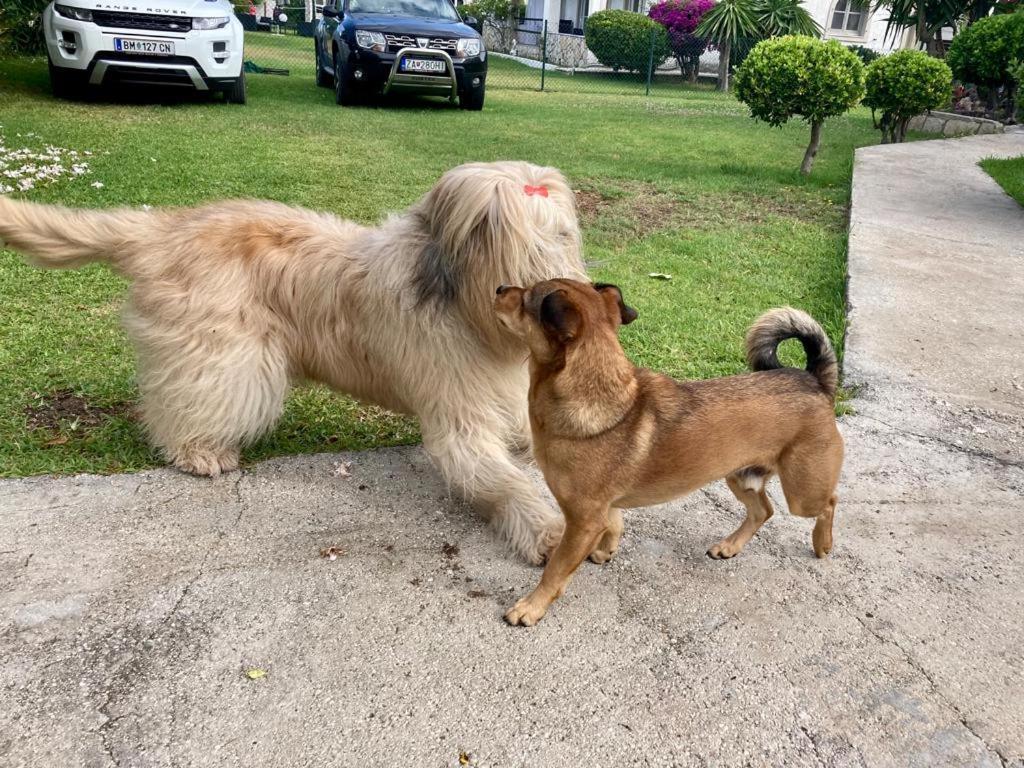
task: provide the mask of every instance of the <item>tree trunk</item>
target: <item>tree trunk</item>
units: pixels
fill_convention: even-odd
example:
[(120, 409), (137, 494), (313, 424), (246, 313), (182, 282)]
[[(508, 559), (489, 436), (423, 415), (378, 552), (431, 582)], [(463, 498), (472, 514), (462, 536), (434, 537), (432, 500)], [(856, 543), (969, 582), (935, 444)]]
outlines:
[(822, 122), (812, 122), (811, 127), (811, 139), (802, 162), (800, 171), (802, 175), (809, 175), (811, 171), (820, 143), (820, 137)]
[(718, 80), (716, 90), (721, 91), (729, 91), (729, 69), (731, 48), (731, 44), (728, 40), (720, 44), (719, 49)]

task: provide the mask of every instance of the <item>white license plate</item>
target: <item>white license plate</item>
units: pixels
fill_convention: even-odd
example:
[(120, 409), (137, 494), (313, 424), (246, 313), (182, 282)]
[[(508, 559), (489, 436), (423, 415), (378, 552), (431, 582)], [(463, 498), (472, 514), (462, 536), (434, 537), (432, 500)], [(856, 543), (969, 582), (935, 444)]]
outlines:
[(115, 50), (126, 53), (171, 56), (175, 54), (175, 43), (170, 41), (114, 38)]
[(400, 67), (401, 71), (412, 72), (437, 72), (442, 73), (446, 71), (446, 64), (443, 60), (429, 59), (403, 58)]

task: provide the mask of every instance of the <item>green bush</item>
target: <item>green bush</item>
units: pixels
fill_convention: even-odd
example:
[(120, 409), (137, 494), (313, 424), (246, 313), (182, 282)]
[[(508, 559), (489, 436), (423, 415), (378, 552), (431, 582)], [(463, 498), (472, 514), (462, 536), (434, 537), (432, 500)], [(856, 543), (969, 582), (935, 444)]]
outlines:
[(947, 52), (946, 61), (956, 78), (961, 82), (992, 87), (1011, 85), (1010, 66), (1013, 59), (1024, 59), (1024, 11), (1019, 13), (989, 16), (979, 20), (956, 35)]
[(825, 42), (808, 36), (786, 36), (762, 41), (756, 45), (735, 75), (736, 97), (750, 108), (752, 117), (778, 127), (797, 115), (811, 125), (811, 139), (801, 166), (801, 173), (809, 175), (818, 149), (822, 124), (826, 119), (843, 114), (858, 103), (864, 94), (864, 68), (859, 58), (836, 41)]
[(952, 72), (947, 64), (930, 56), (924, 51), (902, 50), (877, 60), (867, 68), (865, 80), (866, 90), (864, 104), (872, 109), (873, 118), (876, 112), (881, 112), (881, 119), (874, 124), (882, 131), (882, 143), (903, 142), (908, 121), (914, 116), (926, 111), (948, 105), (951, 96), (952, 82)]
[(852, 45), (847, 46), (850, 51), (857, 55), (865, 66), (870, 64), (880, 58), (881, 54), (875, 50), (861, 45)]
[(0, 52), (19, 54), (45, 54), (45, 46), (42, 27), (41, 13), (50, 0), (1, 0), (0, 5)]
[(642, 14), (621, 10), (604, 10), (588, 17), (584, 26), (586, 45), (602, 64), (616, 70), (624, 70), (646, 73), (651, 60), (652, 33), (653, 37), (653, 66), (658, 67), (667, 59), (671, 52), (668, 36), (665, 27)]

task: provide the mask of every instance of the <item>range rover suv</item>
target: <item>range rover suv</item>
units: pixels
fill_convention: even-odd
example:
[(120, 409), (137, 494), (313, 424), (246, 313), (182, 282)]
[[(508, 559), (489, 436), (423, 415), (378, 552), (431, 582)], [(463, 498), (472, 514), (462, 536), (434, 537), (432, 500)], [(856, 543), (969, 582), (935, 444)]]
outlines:
[(228, 103), (245, 103), (246, 93), (243, 65), (243, 30), (229, 0), (156, 0), (149, 2), (134, 0), (54, 0), (44, 10), (43, 23), (53, 93), (58, 97), (69, 98), (82, 95), (86, 87), (117, 83), (182, 86), (201, 91), (221, 91)]
[(314, 34), (317, 85), (335, 88), (336, 102), (342, 105), (352, 104), (368, 94), (406, 92), (445, 96), (467, 110), (481, 110), (484, 103), (487, 62), (482, 35), (471, 26), (475, 19), (463, 19), (449, 0), (328, 0)]

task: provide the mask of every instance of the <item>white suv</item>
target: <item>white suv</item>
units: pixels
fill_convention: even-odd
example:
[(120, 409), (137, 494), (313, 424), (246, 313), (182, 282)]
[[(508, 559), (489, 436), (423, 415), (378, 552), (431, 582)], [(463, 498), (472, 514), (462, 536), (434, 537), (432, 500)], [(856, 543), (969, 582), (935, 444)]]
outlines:
[(49, 3), (43, 14), (43, 26), (48, 52), (51, 83), (55, 96), (66, 98), (78, 95), (85, 86), (121, 83), (183, 86), (202, 91), (223, 91), (226, 102), (245, 104), (246, 92), (243, 65), (243, 29), (229, 0), (60, 0)]

